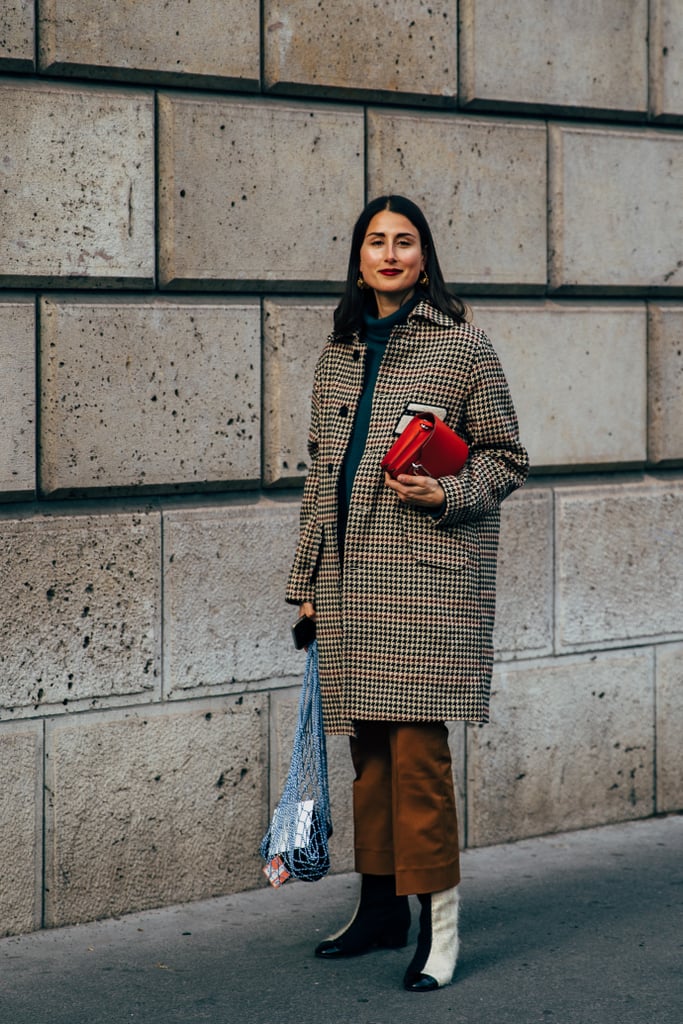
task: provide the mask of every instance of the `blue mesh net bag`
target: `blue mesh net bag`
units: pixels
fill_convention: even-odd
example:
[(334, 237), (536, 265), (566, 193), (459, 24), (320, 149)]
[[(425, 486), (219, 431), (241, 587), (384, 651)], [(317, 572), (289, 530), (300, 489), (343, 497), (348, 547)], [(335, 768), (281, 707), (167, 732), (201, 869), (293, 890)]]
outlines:
[(328, 840), (332, 833), (329, 799), (326, 746), (323, 726), (318, 666), (317, 641), (309, 645), (299, 704), (297, 724), (290, 767), (281, 798), (276, 807), (268, 830), (261, 843), (260, 852), (265, 861), (264, 873), (274, 887), (281, 886), (290, 876), (305, 881), (316, 881), (325, 876), (330, 866)]

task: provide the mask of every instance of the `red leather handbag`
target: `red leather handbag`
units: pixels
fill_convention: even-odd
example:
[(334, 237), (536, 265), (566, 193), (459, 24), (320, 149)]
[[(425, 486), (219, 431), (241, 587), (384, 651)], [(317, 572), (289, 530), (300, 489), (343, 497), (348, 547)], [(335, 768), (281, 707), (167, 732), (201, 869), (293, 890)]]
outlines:
[(381, 465), (394, 478), (401, 474), (430, 476), (436, 478), (456, 474), (466, 462), (469, 454), (469, 448), (465, 441), (434, 415), (426, 412), (415, 415), (383, 459)]

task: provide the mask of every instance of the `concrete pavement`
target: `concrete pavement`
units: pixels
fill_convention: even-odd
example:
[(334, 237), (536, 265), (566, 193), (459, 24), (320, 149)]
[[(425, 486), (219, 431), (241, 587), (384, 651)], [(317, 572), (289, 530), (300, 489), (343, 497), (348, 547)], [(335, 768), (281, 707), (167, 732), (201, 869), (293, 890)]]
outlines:
[(412, 950), (375, 952), (347, 962), (324, 963), (311, 956), (314, 944), (345, 921), (355, 907), (355, 877), (335, 875), (315, 884), (289, 883), (278, 891), (267, 889), (105, 921), (0, 940), (0, 1024), (264, 1024), (537, 1024), (680, 1024), (683, 1016), (683, 817), (673, 815), (465, 852), (463, 856), (461, 955), (454, 985), (432, 994), (405, 994), (400, 981)]

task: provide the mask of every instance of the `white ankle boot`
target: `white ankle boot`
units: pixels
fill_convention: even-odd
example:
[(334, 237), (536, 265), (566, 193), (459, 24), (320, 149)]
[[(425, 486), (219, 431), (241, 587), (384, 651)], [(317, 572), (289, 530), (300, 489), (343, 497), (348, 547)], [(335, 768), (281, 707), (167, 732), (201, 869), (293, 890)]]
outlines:
[(458, 924), (459, 902), (459, 892), (457, 886), (447, 890), (418, 896), (422, 906), (420, 918), (420, 928), (416, 953), (407, 970), (404, 979), (404, 987), (409, 991), (431, 991), (449, 984), (452, 980), (459, 950)]

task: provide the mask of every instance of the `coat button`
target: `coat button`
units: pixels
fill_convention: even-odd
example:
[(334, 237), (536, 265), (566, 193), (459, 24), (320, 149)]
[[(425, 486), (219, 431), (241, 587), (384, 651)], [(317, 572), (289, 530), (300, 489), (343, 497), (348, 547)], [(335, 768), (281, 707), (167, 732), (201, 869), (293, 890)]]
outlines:
[(327, 471), (330, 475), (334, 472), (334, 467), (332, 463), (328, 463), (327, 467)]
[(360, 351), (357, 349), (352, 352), (352, 358), (354, 361), (358, 361), (360, 357)]
[(349, 411), (348, 406), (344, 405), (339, 410), (339, 416), (343, 418), (347, 416)]

